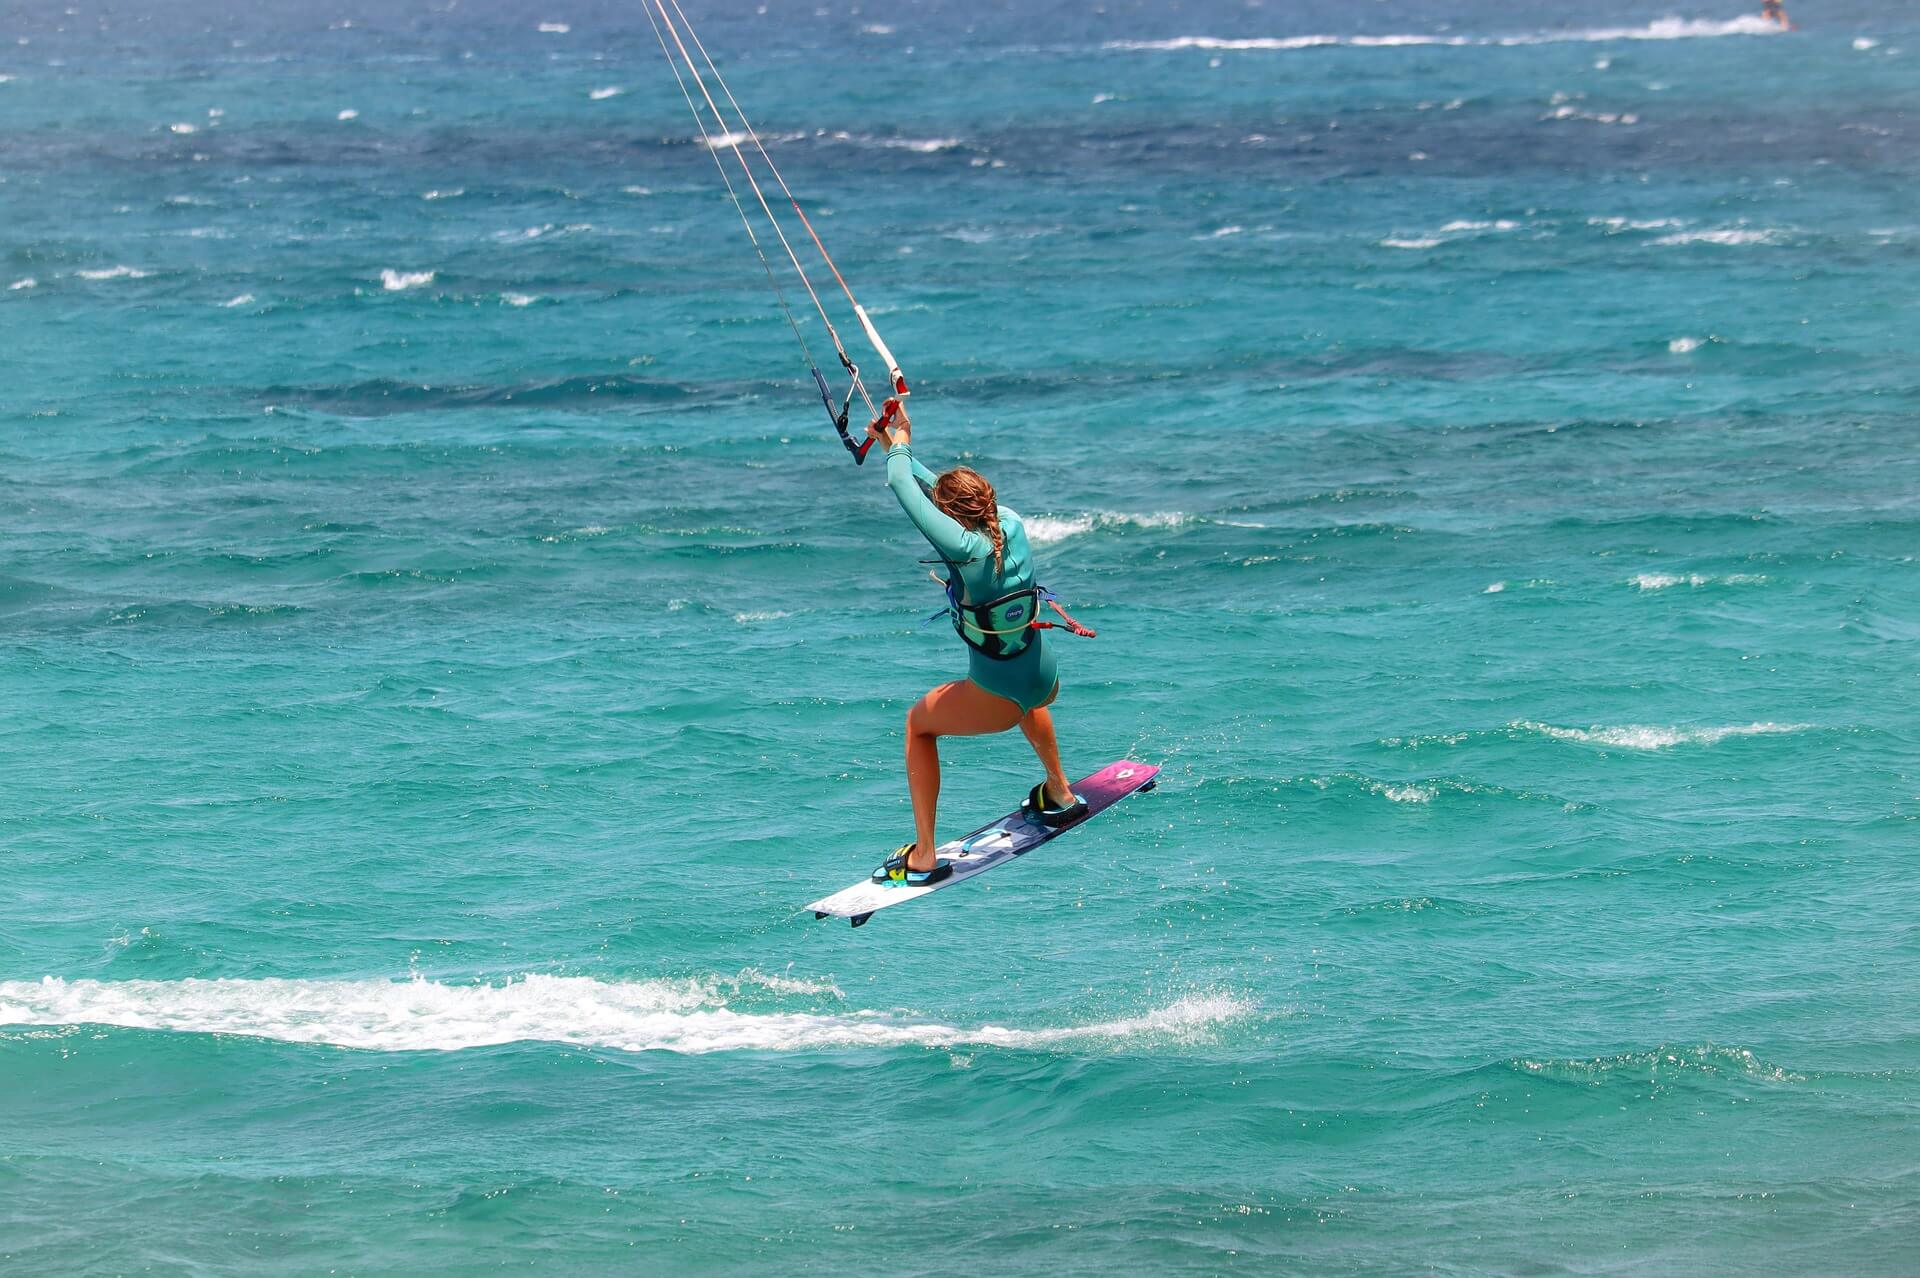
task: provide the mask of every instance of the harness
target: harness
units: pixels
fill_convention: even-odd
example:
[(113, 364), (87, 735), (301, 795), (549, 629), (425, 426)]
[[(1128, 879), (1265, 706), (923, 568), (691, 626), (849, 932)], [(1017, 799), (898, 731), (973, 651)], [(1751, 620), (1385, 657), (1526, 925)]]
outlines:
[[(1034, 631), (1059, 628), (1083, 638), (1095, 638), (1097, 633), (1072, 619), (1052, 592), (1036, 584), (975, 605), (964, 600), (964, 586), (958, 565), (943, 559), (950, 575), (943, 581), (936, 572), (928, 575), (944, 586), (948, 603), (926, 620), (930, 621), (948, 615), (958, 636), (972, 649), (994, 660), (1011, 660), (1030, 646)], [(1042, 603), (1052, 608), (1061, 621), (1043, 620), (1040, 615)]]

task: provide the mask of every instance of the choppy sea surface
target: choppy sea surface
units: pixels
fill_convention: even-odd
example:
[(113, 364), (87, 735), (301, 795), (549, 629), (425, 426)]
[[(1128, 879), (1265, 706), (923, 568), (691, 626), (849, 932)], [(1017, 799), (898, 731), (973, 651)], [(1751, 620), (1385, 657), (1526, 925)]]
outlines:
[[(1048, 580), (1101, 637), (1062, 641), (1062, 743), (1076, 776), (1126, 754), (1165, 765), (1164, 784), (992, 877), (850, 929), (801, 908), (860, 875), (911, 829), (898, 768), (905, 708), (965, 666), (898, 508), (840, 449), (637, 1), (74, 4), (8, 7), (0, 86), (0, 1269), (10, 1273), (922, 1272), (1910, 1273), (1920, 1238), (1920, 115), (1920, 15), (1896, 0), (1790, 4), (1803, 29), (1780, 34), (1734, 5), (1492, 3), (683, 3), (912, 380), (919, 455), (979, 467), (1028, 521)], [(1038, 774), (1017, 736), (948, 743), (943, 834), (1009, 808)]]

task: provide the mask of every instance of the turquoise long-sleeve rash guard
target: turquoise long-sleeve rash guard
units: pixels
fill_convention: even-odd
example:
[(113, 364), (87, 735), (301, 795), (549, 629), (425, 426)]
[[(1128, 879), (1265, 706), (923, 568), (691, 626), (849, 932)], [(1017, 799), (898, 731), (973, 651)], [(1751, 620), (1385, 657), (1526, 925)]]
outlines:
[[(914, 459), (908, 446), (896, 445), (886, 452), (886, 481), (910, 520), (939, 554), (960, 576), (963, 603), (987, 602), (1034, 585), (1033, 555), (1019, 514), (1004, 506), (997, 507), (1003, 539), (1002, 569), (995, 572), (992, 541), (983, 533), (969, 529), (936, 507), (930, 495), (938, 477)], [(1026, 649), (1007, 659), (995, 659), (968, 646), (968, 679), (989, 692), (1016, 703), (1024, 711), (1038, 707), (1054, 693), (1058, 679), (1056, 662), (1045, 630), (1035, 630)]]

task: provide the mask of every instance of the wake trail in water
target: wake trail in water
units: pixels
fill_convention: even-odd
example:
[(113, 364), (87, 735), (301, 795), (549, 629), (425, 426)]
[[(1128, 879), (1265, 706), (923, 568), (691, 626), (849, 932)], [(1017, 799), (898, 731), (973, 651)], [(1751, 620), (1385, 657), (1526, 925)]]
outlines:
[(452, 1051), (528, 1040), (634, 1052), (794, 1051), (858, 1047), (901, 1048), (995, 1047), (1020, 1049), (1178, 1046), (1207, 1040), (1218, 1026), (1251, 1014), (1250, 1004), (1222, 994), (1191, 994), (1135, 1016), (1056, 1028), (962, 1027), (872, 1011), (737, 1011), (726, 1003), (746, 983), (774, 995), (839, 999), (832, 985), (780, 977), (615, 981), (531, 974), (499, 984), (448, 984), (426, 980), (205, 979), (105, 981), (60, 979), (0, 982), (0, 1026), (64, 1028), (91, 1025), (197, 1034), (223, 1034), (378, 1051)]

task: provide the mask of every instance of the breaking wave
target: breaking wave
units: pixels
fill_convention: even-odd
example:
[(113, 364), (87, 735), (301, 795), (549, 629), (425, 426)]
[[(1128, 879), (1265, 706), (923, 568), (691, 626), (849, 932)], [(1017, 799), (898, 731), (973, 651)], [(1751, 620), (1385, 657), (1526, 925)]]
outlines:
[(1144, 529), (1165, 529), (1181, 527), (1195, 522), (1195, 517), (1179, 512), (1136, 514), (1108, 512), (1063, 516), (1040, 515), (1023, 517), (1023, 523), (1030, 543), (1036, 546), (1051, 544), (1099, 529), (1134, 527)]
[(400, 271), (390, 268), (386, 268), (381, 271), (382, 287), (387, 291), (401, 291), (430, 284), (434, 281), (435, 271), (418, 271), (414, 272)]

